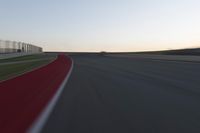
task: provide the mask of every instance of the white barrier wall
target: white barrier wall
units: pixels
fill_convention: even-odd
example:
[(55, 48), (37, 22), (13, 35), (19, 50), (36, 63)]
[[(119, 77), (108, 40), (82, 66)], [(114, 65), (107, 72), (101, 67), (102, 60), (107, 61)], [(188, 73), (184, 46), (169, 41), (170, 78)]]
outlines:
[(21, 53), (40, 53), (42, 52), (42, 48), (34, 45), (22, 42), (11, 41), (5, 40), (7, 41), (1, 40), (0, 41), (0, 54), (6, 54)]
[(41, 53), (43, 51), (42, 48), (34, 45), (22, 42), (11, 41), (5, 40), (7, 41), (3, 40), (0, 40), (0, 59), (10, 58), (20, 56), (34, 54)]

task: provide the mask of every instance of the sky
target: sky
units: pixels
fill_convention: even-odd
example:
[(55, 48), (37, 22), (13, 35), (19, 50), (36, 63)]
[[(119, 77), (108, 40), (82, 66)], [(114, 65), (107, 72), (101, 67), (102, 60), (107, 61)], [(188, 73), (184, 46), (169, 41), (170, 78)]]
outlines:
[(150, 51), (171, 49), (190, 48), (200, 47), (200, 0), (0, 0), (0, 39), (3, 40), (22, 41), (43, 47), (45, 51), (59, 51), (94, 52), (103, 51), (120, 52), (143, 51)]

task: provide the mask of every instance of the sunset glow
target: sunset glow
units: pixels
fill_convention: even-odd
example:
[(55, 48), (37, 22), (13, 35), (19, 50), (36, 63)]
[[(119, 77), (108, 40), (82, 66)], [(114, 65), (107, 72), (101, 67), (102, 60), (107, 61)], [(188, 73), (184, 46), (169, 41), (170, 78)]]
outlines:
[(23, 0), (14, 1), (6, 0), (0, 0), (0, 15), (1, 19), (0, 24), (0, 39), (6, 40), (23, 41), (39, 45), (47, 51), (116, 51), (138, 51), (159, 50), (172, 49), (187, 48), (200, 47), (200, 7), (200, 1), (196, 0), (167, 0), (163, 1), (157, 0), (109, 0), (59, 0), (55, 1), (51, 0), (33, 0), (35, 1)]

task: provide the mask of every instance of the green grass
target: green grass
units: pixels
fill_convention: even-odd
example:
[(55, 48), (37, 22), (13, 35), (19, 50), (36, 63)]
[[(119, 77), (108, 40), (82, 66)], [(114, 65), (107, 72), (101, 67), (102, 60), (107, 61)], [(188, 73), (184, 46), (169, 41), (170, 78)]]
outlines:
[(34, 55), (29, 55), (17, 57), (6, 59), (0, 59), (0, 63), (14, 62), (21, 61), (33, 60), (38, 59), (53, 58), (55, 58), (55, 55), (52, 55), (48, 54), (50, 55), (44, 54), (36, 54)]
[[(32, 62), (20, 63), (5, 65), (0, 65), (0, 81), (8, 79), (12, 77), (14, 77), (22, 74), (33, 69), (41, 66), (47, 64), (53, 60), (51, 59), (47, 60), (37, 61)], [(29, 59), (32, 58), (36, 58), (32, 56), (27, 56), (29, 57), (25, 57), (26, 59), (29, 58)], [(24, 59), (24, 57), (22, 58)]]

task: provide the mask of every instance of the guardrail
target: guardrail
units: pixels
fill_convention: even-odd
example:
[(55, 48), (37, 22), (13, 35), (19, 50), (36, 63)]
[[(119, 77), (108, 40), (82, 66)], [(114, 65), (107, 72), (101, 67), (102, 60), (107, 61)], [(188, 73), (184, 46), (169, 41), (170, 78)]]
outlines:
[(0, 40), (0, 59), (3, 59), (15, 57), (26, 55), (41, 53), (43, 50), (42, 48), (34, 45), (22, 42), (11, 41), (7, 40)]
[(38, 53), (42, 52), (42, 48), (34, 45), (22, 42), (11, 41), (7, 40), (0, 40), (0, 53), (1, 55), (4, 54), (22, 53)]

